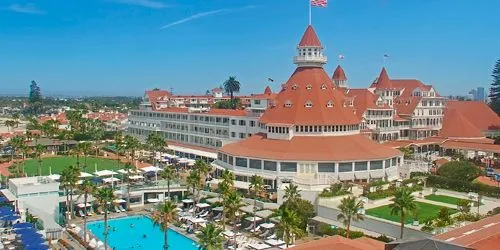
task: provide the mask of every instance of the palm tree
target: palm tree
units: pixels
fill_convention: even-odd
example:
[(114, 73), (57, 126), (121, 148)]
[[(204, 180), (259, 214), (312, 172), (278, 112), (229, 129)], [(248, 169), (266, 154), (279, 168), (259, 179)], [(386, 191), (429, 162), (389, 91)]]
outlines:
[(294, 183), (290, 183), (286, 188), (285, 186), (285, 193), (283, 197), (283, 199), (287, 200), (292, 202), (297, 200), (301, 198), (300, 190), (298, 190), (298, 186), (293, 184)]
[(109, 204), (111, 204), (115, 198), (113, 191), (113, 189), (109, 187), (103, 187), (96, 189), (94, 196), (96, 200), (96, 201), (99, 205), (103, 206), (104, 212), (104, 242), (105, 250), (107, 250), (108, 242), (108, 224), (107, 226), (108, 220), (108, 216)]
[[(240, 83), (236, 78), (235, 76), (230, 76), (223, 84), (225, 91), (230, 94), (231, 103), (233, 103), (234, 97), (234, 93), (238, 93), (240, 90)], [(233, 109), (235, 108), (233, 104)]]
[(346, 237), (349, 238), (350, 236), (350, 231), (351, 221), (355, 221), (364, 220), (364, 218), (363, 214), (359, 213), (359, 209), (363, 209), (364, 206), (362, 201), (359, 201), (354, 197), (349, 196), (349, 197), (342, 198), (341, 203), (338, 207), (341, 213), (337, 215), (337, 220), (341, 221), (345, 227), (346, 229)]
[(394, 202), (388, 206), (391, 208), (391, 215), (399, 215), (400, 217), (401, 229), (400, 236), (401, 240), (403, 238), (405, 221), (405, 216), (409, 214), (414, 213), (417, 209), (417, 204), (411, 190), (407, 187), (403, 187), (396, 190), (394, 198), (390, 201)]
[[(254, 200), (253, 209), (253, 214), (254, 218), (256, 216), (257, 206), (257, 199), (262, 192), (263, 194), (264, 188), (264, 184), (263, 179), (261, 176), (253, 175), (252, 177), (251, 175), (249, 189)], [(254, 231), (256, 226), (256, 222), (254, 219), (253, 224), (253, 229)]]
[(223, 211), (222, 220), (223, 229), (225, 230), (225, 218), (229, 219), (229, 221), (231, 221), (235, 222), (237, 218), (237, 214), (239, 210), (242, 206), (244, 206), (242, 198), (236, 190), (232, 189), (231, 189), (225, 193), (224, 196), (222, 203), (223, 207)]
[(205, 228), (202, 228), (198, 234), (196, 236), (198, 237), (199, 241), (199, 249), (210, 250), (218, 250), (223, 249), (223, 245), (224, 239), (222, 235), (222, 229), (219, 228), (213, 224), (207, 224)]
[[(78, 192), (84, 195), (84, 203), (86, 207), (89, 195), (93, 193), (95, 189), (95, 185), (91, 182), (86, 179), (78, 186)], [(87, 216), (84, 216), (83, 219), (83, 226), (84, 236), (83, 238), (86, 243), (87, 237)]]
[(177, 178), (177, 173), (173, 166), (169, 165), (164, 168), (160, 175), (163, 179), (167, 180), (167, 195), (170, 201), (170, 184), (173, 179)]
[(165, 146), (167, 146), (166, 140), (163, 138), (159, 132), (154, 132), (149, 134), (146, 140), (147, 145), (150, 149), (152, 152), (152, 164), (157, 167), (156, 160), (156, 152), (161, 152), (163, 151)]
[(283, 240), (288, 248), (288, 247), (293, 241), (296, 237), (301, 237), (303, 233), (299, 226), (301, 222), (299, 217), (297, 213), (291, 210), (286, 207), (282, 207), (278, 212), (280, 218), (279, 222), (276, 227), (276, 233), (277, 237)]
[(45, 150), (45, 146), (40, 144), (37, 144), (34, 149), (35, 150), (35, 154), (38, 162), (38, 175), (41, 176), (42, 176), (42, 154), (43, 154)]
[(70, 184), (70, 175), (68, 167), (61, 172), (60, 180), (59, 178), (60, 186), (62, 188), (63, 188), (66, 198), (66, 220), (68, 221), (71, 219), (70, 208), (69, 194)]
[(152, 218), (155, 226), (160, 226), (160, 229), (163, 231), (164, 235), (164, 249), (167, 250), (168, 248), (168, 230), (169, 224), (173, 222), (176, 218), (177, 216), (177, 212), (175, 204), (171, 201), (166, 201), (161, 203), (156, 207), (156, 208), (152, 215)]
[[(87, 160), (88, 156), (92, 151), (92, 144), (89, 142), (83, 142), (77, 144), (77, 152), (79, 152), (84, 158), (84, 163), (83, 167), (84, 171), (87, 171)], [(78, 161), (78, 155), (77, 158), (77, 164), (79, 164)]]
[(77, 185), (79, 178), (80, 174), (80, 170), (79, 168), (72, 165), (65, 169), (67, 169), (65, 174), (67, 175), (65, 178), (67, 185), (69, 189), (70, 197), (70, 212), (72, 216), (74, 212), (73, 194), (76, 187), (77, 189)]
[[(25, 140), (25, 138), (21, 136), (14, 136), (9, 142), (13, 149), (11, 152), (11, 161), (14, 161), (14, 156), (16, 153), (17, 155), (20, 149), (21, 151), (23, 147), (26, 147)], [(17, 172), (19, 178), (20, 170), (19, 165), (17, 167)], [(18, 165), (19, 163), (19, 162), (17, 163)]]
[(193, 196), (194, 204), (195, 206), (197, 202), (197, 191), (202, 185), (203, 184), (201, 175), (198, 169), (192, 169), (190, 172), (189, 176), (188, 176), (186, 181), (188, 186), (192, 188), (193, 192)]

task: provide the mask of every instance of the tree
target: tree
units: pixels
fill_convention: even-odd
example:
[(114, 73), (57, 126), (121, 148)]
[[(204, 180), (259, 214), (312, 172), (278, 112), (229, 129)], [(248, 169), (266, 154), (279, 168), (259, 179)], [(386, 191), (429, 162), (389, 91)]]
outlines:
[[(20, 150), (27, 145), (25, 143), (25, 138), (22, 136), (17, 135), (13, 137), (12, 137), (10, 141), (8, 143), (11, 147), (12, 145), (11, 157), (11, 161), (14, 161), (14, 155), (19, 153), (19, 149)], [(19, 177), (20, 171), (19, 162), (17, 162), (17, 173)]]
[[(129, 164), (125, 164), (126, 176), (125, 174), (127, 185), (127, 210), (130, 206), (130, 191), (131, 181), (129, 177), (132, 169), (136, 172), (135, 155), (136, 151), (140, 149), (141, 148), (141, 144), (139, 140), (133, 136), (127, 135), (123, 138), (123, 141), (120, 133), (120, 138), (116, 141), (117, 145), (117, 148), (123, 148), (127, 151), (129, 156), (128, 158), (130, 159)], [(121, 144), (118, 147), (118, 143), (125, 143), (123, 144), (125, 145)]]
[(169, 200), (171, 200), (170, 193), (170, 185), (172, 180), (176, 178), (177, 178), (177, 173), (174, 167), (174, 166), (169, 165), (164, 168), (160, 175), (163, 179), (167, 180), (167, 195)]
[(9, 132), (16, 126), (16, 124), (14, 120), (8, 120), (4, 122), (4, 124), (7, 128)]
[[(223, 83), (224, 89), (225, 91), (230, 94), (230, 96), (231, 102), (234, 98), (234, 93), (238, 93), (240, 90), (240, 83), (236, 78), (235, 76), (231, 76)], [(233, 106), (233, 109), (237, 107)]]
[(481, 170), (477, 167), (471, 163), (466, 161), (451, 161), (442, 165), (437, 171), (438, 175), (448, 178), (456, 180), (472, 181), (476, 178), (481, 175)]
[[(95, 185), (91, 182), (86, 179), (78, 186), (78, 192), (84, 196), (84, 203), (86, 206), (88, 199), (89, 195), (93, 193), (95, 188)], [(87, 216), (84, 216), (83, 219), (83, 228), (84, 236), (83, 238), (86, 243), (87, 237)]]
[(470, 212), (470, 201), (465, 199), (460, 199), (457, 203), (458, 210), (463, 214), (461, 215), (463, 215)]
[(498, 114), (500, 114), (500, 58), (495, 64), (494, 68), (492, 72), (492, 82), (489, 96), (491, 100), (490, 105), (491, 108)]
[(291, 211), (293, 211), (296, 213), (300, 220), (299, 227), (303, 230), (305, 230), (310, 219), (314, 217), (315, 215), (315, 210), (313, 205), (310, 201), (299, 198), (298, 198), (294, 200), (288, 200), (283, 203), (280, 207), (280, 209), (282, 208), (286, 208)]
[(108, 242), (108, 216), (109, 204), (111, 204), (115, 198), (113, 191), (113, 189), (109, 187), (104, 187), (96, 189), (94, 196), (95, 198), (97, 203), (101, 206), (103, 206), (104, 214), (104, 242), (105, 250), (107, 250)]
[(396, 190), (394, 198), (390, 201), (394, 202), (388, 206), (391, 208), (391, 215), (399, 215), (400, 217), (401, 228), (400, 237), (402, 240), (404, 232), (405, 219), (408, 214), (414, 213), (417, 209), (417, 204), (410, 188), (403, 187)]
[(452, 224), (453, 222), (451, 215), (450, 209), (446, 207), (442, 207), (439, 211), (437, 217), (437, 221), (436, 225), (439, 227), (444, 227)]
[(37, 144), (35, 147), (35, 153), (38, 163), (38, 175), (41, 176), (42, 176), (42, 156), (45, 151), (45, 146), (40, 144)]
[(88, 155), (92, 152), (92, 144), (89, 142), (81, 142), (77, 144), (76, 149), (77, 162), (77, 166), (80, 167), (79, 158), (80, 153), (84, 158), (83, 170), (86, 171), (87, 171), (87, 159)]
[(79, 177), (79, 172), (75, 167), (71, 166), (70, 166), (66, 168), (61, 172), (60, 180), (59, 180), (65, 192), (66, 198), (66, 206), (67, 210), (68, 220), (73, 216), (73, 191), (77, 184)]
[(341, 213), (337, 215), (337, 220), (341, 221), (345, 227), (346, 229), (346, 237), (349, 238), (350, 236), (350, 230), (351, 222), (354, 221), (364, 220), (364, 218), (363, 214), (359, 213), (359, 209), (360, 210), (364, 208), (363, 202), (358, 200), (354, 197), (349, 196), (342, 199), (341, 203), (338, 207)]
[[(253, 175), (252, 177), (251, 175), (249, 189), (251, 193), (254, 200), (253, 209), (253, 214), (254, 218), (256, 216), (257, 206), (257, 198), (258, 198), (260, 194), (264, 192), (264, 184), (263, 179), (261, 176)], [(256, 222), (254, 219), (253, 224), (253, 229), (254, 231), (256, 226)]]
[(216, 250), (223, 249), (223, 245), (224, 239), (222, 235), (222, 229), (219, 228), (213, 224), (207, 224), (205, 228), (202, 228), (198, 234), (195, 236), (197, 236), (199, 240), (200, 250)]
[(223, 208), (222, 223), (224, 231), (225, 229), (225, 221), (226, 217), (230, 221), (231, 221), (235, 222), (237, 218), (237, 214), (239, 210), (244, 204), (241, 196), (236, 190), (232, 189), (231, 190), (224, 194), (224, 197), (222, 201)]
[(292, 243), (294, 239), (303, 235), (303, 231), (299, 228), (300, 220), (296, 212), (292, 211), (285, 207), (283, 207), (277, 212), (280, 217), (279, 221), (276, 226), (276, 233), (277, 237), (285, 242), (287, 248)]
[(201, 188), (203, 184), (201, 175), (199, 170), (197, 169), (192, 169), (189, 174), (186, 181), (187, 185), (192, 188), (193, 194), (194, 205), (196, 205), (197, 201), (197, 190)]
[(219, 183), (218, 187), (220, 192), (224, 197), (224, 194), (230, 191), (234, 185), (235, 176), (234, 175), (230, 170), (226, 169), (221, 173), (221, 178), (223, 180)]
[(167, 144), (165, 140), (161, 135), (159, 132), (151, 132), (147, 137), (146, 142), (148, 147), (152, 152), (152, 164), (156, 166), (156, 152), (162, 152)]
[(290, 183), (286, 188), (285, 186), (285, 193), (282, 199), (293, 202), (301, 198), (301, 195), (299, 189), (298, 191), (298, 186), (293, 184), (294, 183)]
[(164, 249), (167, 250), (168, 248), (168, 230), (169, 224), (170, 224), (175, 220), (177, 216), (177, 212), (175, 204), (171, 201), (166, 201), (161, 203), (160, 203), (152, 214), (152, 218), (155, 226), (159, 226), (161, 230), (164, 234)]
[(41, 90), (36, 81), (31, 81), (29, 96), (30, 112), (32, 114), (40, 114), (42, 109), (42, 97)]

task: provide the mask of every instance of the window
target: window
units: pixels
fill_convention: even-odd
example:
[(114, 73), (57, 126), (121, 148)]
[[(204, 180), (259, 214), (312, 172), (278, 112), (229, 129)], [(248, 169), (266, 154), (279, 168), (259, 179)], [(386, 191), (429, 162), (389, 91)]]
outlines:
[(326, 106), (329, 108), (332, 108), (334, 105), (332, 101), (330, 100), (329, 100)]
[(371, 161), (370, 164), (370, 170), (384, 169), (383, 168), (383, 161)]
[(231, 137), (236, 137), (236, 133), (235, 132), (231, 132)]
[(250, 121), (250, 125), (251, 127), (255, 127), (255, 121)]
[(297, 172), (297, 163), (295, 162), (281, 162), (280, 166), (280, 170), (283, 172)]
[(246, 126), (246, 121), (244, 120), (239, 120), (239, 125), (242, 126)]
[(355, 162), (355, 171), (366, 171), (367, 169), (367, 162), (365, 161), (361, 162)]
[(277, 169), (277, 163), (273, 161), (264, 161), (264, 170), (272, 171), (276, 171)]
[(261, 100), (254, 100), (254, 104), (256, 105), (260, 105), (261, 104)]
[(352, 163), (348, 162), (349, 163), (339, 163), (339, 170), (337, 171), (342, 172), (351, 172), (352, 170)]
[(306, 87), (307, 90), (311, 90), (312, 89), (312, 85), (311, 84), (307, 84)]
[(311, 101), (309, 100), (305, 103), (305, 107), (307, 108), (311, 108), (313, 105)]
[(218, 160), (222, 160), (222, 153), (218, 152), (217, 157)]
[(290, 100), (286, 100), (284, 106), (285, 107), (290, 108), (292, 106), (292, 102)]
[(245, 137), (245, 133), (239, 133), (239, 137), (240, 139), (244, 139)]
[(335, 163), (318, 163), (318, 172), (335, 172)]
[(325, 85), (324, 82), (321, 86), (322, 91), (323, 90), (327, 89), (326, 83)]
[(249, 167), (255, 169), (262, 169), (262, 160), (250, 159), (249, 162)]
[(236, 125), (236, 120), (231, 120), (231, 125)]
[(233, 160), (233, 156), (229, 156), (228, 159), (228, 164), (233, 165), (234, 164)]
[(247, 164), (247, 159), (245, 158), (236, 157), (236, 163), (235, 165), (239, 167), (245, 167), (246, 169), (248, 162)]

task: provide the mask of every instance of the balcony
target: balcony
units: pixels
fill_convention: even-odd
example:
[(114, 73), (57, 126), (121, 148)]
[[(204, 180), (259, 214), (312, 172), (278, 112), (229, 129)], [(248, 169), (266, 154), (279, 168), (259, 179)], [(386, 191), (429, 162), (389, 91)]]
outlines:
[(326, 64), (327, 62), (327, 57), (325, 56), (295, 56), (294, 59), (294, 64), (309, 64), (307, 63), (315, 64), (319, 63)]

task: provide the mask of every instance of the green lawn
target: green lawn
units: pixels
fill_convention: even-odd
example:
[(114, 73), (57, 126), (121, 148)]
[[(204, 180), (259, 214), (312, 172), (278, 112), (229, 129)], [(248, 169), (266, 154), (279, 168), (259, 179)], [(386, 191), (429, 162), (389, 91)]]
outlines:
[[(42, 175), (49, 175), (49, 166), (52, 170), (52, 174), (60, 174), (65, 167), (72, 165), (76, 165), (76, 157), (68, 156), (64, 157), (59, 157), (47, 158), (43, 159), (42, 166)], [(113, 170), (122, 169), (123, 165), (115, 160), (99, 158), (89, 157), (87, 159), (87, 168), (86, 172), (92, 173), (95, 172), (95, 167), (97, 163), (97, 169), (98, 171), (106, 169)], [(35, 159), (31, 159), (26, 161), (25, 170), (28, 176), (38, 175), (38, 161)], [(83, 167), (84, 160), (81, 156), (80, 161), (80, 165)]]
[[(428, 218), (436, 218), (438, 213), (442, 206), (439, 206), (431, 204), (420, 202), (416, 202), (418, 207), (417, 212), (420, 223), (423, 223), (424, 220)], [(400, 222), (400, 217), (397, 215), (391, 215), (391, 209), (388, 204), (384, 206), (382, 206), (366, 210), (366, 214), (376, 217), (396, 222)], [(406, 224), (413, 222), (413, 215), (408, 215), (405, 219)], [(450, 213), (454, 213), (457, 211), (454, 209), (449, 209), (453, 211)]]
[(427, 195), (429, 196), (425, 196), (425, 200), (426, 199), (434, 201), (446, 203), (454, 205), (457, 205), (458, 203), (461, 199), (459, 198), (449, 196), (441, 195)]

